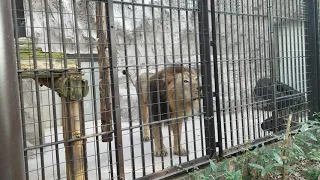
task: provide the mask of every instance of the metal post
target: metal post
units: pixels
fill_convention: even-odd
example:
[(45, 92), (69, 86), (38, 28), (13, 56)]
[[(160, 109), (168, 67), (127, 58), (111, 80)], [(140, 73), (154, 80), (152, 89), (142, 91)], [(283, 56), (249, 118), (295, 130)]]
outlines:
[(206, 146), (209, 146), (209, 151), (206, 153), (212, 157), (216, 156), (216, 148), (215, 131), (214, 122), (213, 115), (214, 117), (213, 106), (213, 97), (212, 80), (211, 63), (210, 52), (209, 29), (209, 22), (208, 18), (209, 14), (208, 9), (208, 0), (202, 0), (201, 4), (199, 16), (199, 32), (200, 36), (199, 38), (200, 42), (201, 64), (202, 82), (204, 86), (204, 92), (203, 90), (204, 95), (203, 106), (206, 107), (205, 112), (205, 123), (206, 129), (205, 133), (206, 137)]
[(108, 48), (110, 64), (111, 82), (112, 102), (113, 118), (115, 126), (114, 128), (115, 136), (116, 157), (117, 165), (117, 173), (118, 179), (124, 180), (125, 178), (124, 165), (124, 159), (122, 137), (121, 114), (120, 109), (120, 101), (118, 75), (118, 70), (116, 48), (116, 42), (114, 37), (116, 37), (115, 32), (114, 25), (113, 6), (113, 2), (112, 0), (108, 0), (107, 3), (106, 13), (107, 17), (107, 26), (108, 24), (107, 30)]
[(218, 136), (219, 156), (221, 157), (223, 156), (222, 139), (222, 131), (221, 114), (220, 101), (219, 94), (220, 96), (219, 89), (219, 80), (218, 67), (217, 48), (216, 31), (215, 12), (215, 0), (211, 0), (211, 15), (212, 35), (212, 44), (214, 60), (213, 64), (214, 66), (214, 72), (215, 92), (216, 106), (217, 122)]
[(270, 65), (270, 72), (272, 79), (273, 86), (272, 95), (272, 101), (274, 109), (272, 113), (272, 115), (274, 119), (273, 124), (273, 128), (274, 128), (273, 132), (277, 132), (278, 130), (278, 121), (277, 123), (278, 117), (278, 110), (276, 97), (276, 93), (277, 89), (276, 90), (277, 83), (276, 85), (277, 79), (276, 80), (277, 74), (277, 70), (278, 68), (277, 63), (278, 63), (276, 59), (275, 58), (275, 48), (274, 50), (275, 45), (275, 41), (274, 24), (274, 17), (273, 10), (274, 12), (273, 5), (273, 0), (269, 0), (268, 3), (268, 26), (269, 32), (268, 30), (269, 38), (269, 52), (270, 56), (269, 59), (271, 60)]
[(308, 102), (310, 102), (308, 108), (311, 110), (309, 116), (312, 116), (313, 113), (319, 111), (319, 89), (318, 91), (319, 85), (319, 72), (318, 74), (319, 66), (319, 53), (318, 30), (318, 18), (317, 9), (318, 5), (317, 0), (308, 0), (306, 9), (308, 9), (307, 20), (305, 24), (306, 28), (306, 41), (305, 46), (306, 46), (305, 50), (306, 54), (306, 62), (307, 72), (310, 73), (310, 81), (307, 81), (307, 92), (311, 92), (308, 96)]
[(13, 22), (11, 10), (11, 0), (1, 0), (0, 3), (0, 118), (0, 141), (3, 148), (0, 149), (0, 169), (1, 179), (13, 179), (26, 180), (23, 153), (21, 117), (19, 101), (18, 81), (16, 67), (16, 59), (14, 49)]

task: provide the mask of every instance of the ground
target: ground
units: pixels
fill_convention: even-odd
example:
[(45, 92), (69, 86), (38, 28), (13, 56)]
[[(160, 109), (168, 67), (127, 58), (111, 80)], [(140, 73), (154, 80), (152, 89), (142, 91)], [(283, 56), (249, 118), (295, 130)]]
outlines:
[[(317, 179), (308, 179), (307, 176), (308, 171), (312, 168), (319, 168), (320, 170), (320, 163), (319, 161), (303, 160), (302, 160), (292, 166), (293, 170), (298, 173), (295, 175), (291, 175), (293, 174), (288, 175), (288, 179), (293, 180), (320, 180), (320, 176), (319, 175)], [(269, 176), (268, 176), (264, 179), (270, 179), (279, 180), (277, 179), (281, 180), (281, 176), (271, 175)], [(319, 174), (320, 172), (320, 171), (318, 172)]]

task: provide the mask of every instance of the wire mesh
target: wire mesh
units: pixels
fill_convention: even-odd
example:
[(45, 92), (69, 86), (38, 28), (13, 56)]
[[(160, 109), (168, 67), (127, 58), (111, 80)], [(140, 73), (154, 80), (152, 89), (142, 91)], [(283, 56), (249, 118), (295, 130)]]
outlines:
[(231, 1), (216, 1), (217, 44), (218, 52), (221, 106), (223, 126), (223, 136), (224, 140), (223, 145), (226, 149), (245, 144), (270, 135), (276, 126), (283, 131), (289, 114), (293, 112), (294, 116), (292, 120), (295, 125), (306, 119), (305, 113), (308, 109), (306, 105), (309, 93), (307, 85), (309, 81), (306, 60), (307, 62), (305, 34), (305, 28), (307, 12), (305, 10), (305, 1), (285, 1), (271, 0), (255, 1), (251, 0), (237, 1), (229, 0)]
[(113, 1), (21, 0), (11, 0), (13, 9), (17, 62), (19, 75), (23, 138), (26, 174), (28, 179), (135, 179), (162, 172), (159, 176), (166, 175), (166, 168), (188, 163), (191, 168), (193, 162), (207, 156), (214, 157), (246, 143), (265, 138), (277, 131), (283, 130), (289, 114), (293, 114), (293, 126), (307, 119), (307, 112), (311, 110), (310, 103), (318, 103), (311, 98), (317, 89), (317, 76), (311, 75), (315, 61), (312, 46), (312, 22), (306, 9), (308, 1), (300, 0), (217, 0), (213, 1), (193, 0), (117, 0)]

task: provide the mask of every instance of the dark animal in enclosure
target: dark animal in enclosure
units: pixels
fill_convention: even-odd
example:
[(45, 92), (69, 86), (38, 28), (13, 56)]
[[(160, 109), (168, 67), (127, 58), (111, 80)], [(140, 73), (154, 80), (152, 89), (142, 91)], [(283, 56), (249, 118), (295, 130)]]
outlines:
[[(289, 114), (293, 114), (293, 117), (291, 125), (293, 127), (297, 125), (297, 119), (298, 121), (297, 113), (303, 111), (305, 106), (305, 98), (303, 94), (292, 87), (286, 84), (279, 82), (275, 82), (276, 89), (275, 93), (276, 99), (276, 105), (278, 114), (277, 121), (278, 130), (284, 130), (286, 127), (286, 122)], [(275, 109), (272, 97), (273, 91), (273, 83), (272, 79), (266, 78), (260, 78), (257, 82), (253, 92), (253, 97), (256, 102), (258, 102), (258, 109), (266, 111), (272, 111)], [(261, 126), (262, 129), (268, 131), (274, 131), (276, 127), (274, 127), (275, 118), (272, 116), (266, 119), (265, 119)]]

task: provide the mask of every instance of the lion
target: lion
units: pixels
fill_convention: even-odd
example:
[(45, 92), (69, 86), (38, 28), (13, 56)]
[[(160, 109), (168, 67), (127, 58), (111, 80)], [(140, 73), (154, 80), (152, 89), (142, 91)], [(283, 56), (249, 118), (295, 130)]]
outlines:
[[(149, 123), (149, 111), (151, 114), (151, 118), (153, 122), (164, 120), (171, 118), (176, 118), (164, 123), (151, 124), (152, 132), (152, 136), (154, 140), (155, 152), (155, 157), (167, 156), (168, 153), (161, 137), (161, 131), (162, 125), (169, 125), (174, 137), (174, 144), (173, 151), (175, 155), (186, 156), (188, 152), (181, 146), (181, 138), (182, 126), (184, 118), (184, 112), (186, 112), (186, 116), (190, 115), (192, 111), (192, 108), (199, 108), (199, 93), (201, 88), (198, 85), (197, 69), (193, 68), (185, 67), (180, 65), (175, 65), (163, 69), (156, 73), (146, 72), (139, 75), (134, 85), (135, 85), (142, 109), (142, 117), (144, 125)], [(144, 126), (143, 141), (150, 141), (150, 131), (149, 126)], [(148, 76), (149, 78), (149, 88), (148, 85)], [(127, 74), (124, 71), (123, 74)], [(149, 110), (149, 105), (151, 109)], [(131, 78), (131, 82), (133, 82)]]

